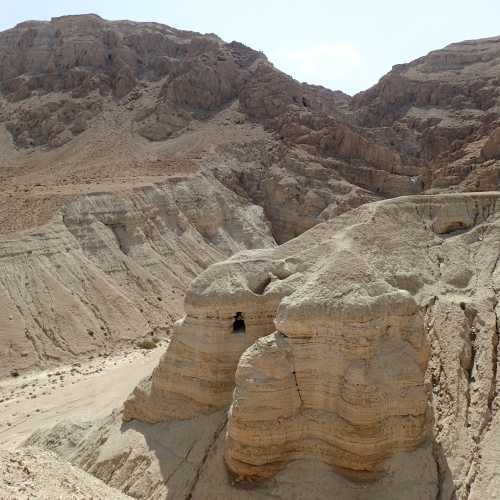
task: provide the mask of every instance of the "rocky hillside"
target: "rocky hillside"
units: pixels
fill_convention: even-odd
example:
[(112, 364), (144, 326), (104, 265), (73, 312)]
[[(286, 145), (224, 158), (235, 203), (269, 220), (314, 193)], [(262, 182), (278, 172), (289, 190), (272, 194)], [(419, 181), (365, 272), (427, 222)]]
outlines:
[(93, 14), (26, 22), (0, 34), (0, 278), (0, 306), (9, 313), (0, 322), (0, 372), (4, 374), (82, 355), (169, 328), (180, 313), (183, 293), (190, 280), (210, 264), (244, 248), (269, 247), (289, 240), (317, 224), (362, 204), (388, 197), (438, 190), (495, 189), (498, 151), (496, 69), (500, 40), (494, 39), (456, 44), (407, 65), (397, 66), (373, 88), (352, 98), (340, 92), (300, 83), (274, 68), (263, 55), (237, 42), (226, 43), (216, 36), (181, 31), (155, 23), (108, 22)]
[(126, 346), (143, 337), (168, 333), (178, 318), (170, 346), (152, 377), (139, 386), (120, 412), (98, 423), (62, 425), (51, 431), (37, 433), (29, 442), (50, 448), (131, 497), (176, 499), (328, 497), (335, 490), (339, 498), (494, 499), (498, 490), (497, 396), (498, 376), (498, 194), (437, 193), (496, 190), (500, 156), (500, 38), (457, 43), (394, 69), (372, 88), (355, 96), (297, 82), (272, 66), (263, 54), (241, 44), (152, 23), (108, 22), (93, 14), (26, 22), (0, 34), (0, 332), (0, 377)]
[(500, 193), (481, 193), (406, 197), (369, 204), (320, 225), (278, 248), (242, 252), (205, 270), (190, 286), (185, 301), (186, 316), (176, 324), (171, 344), (152, 376), (144, 381), (125, 403), (124, 411), (89, 426), (62, 424), (52, 430), (36, 433), (27, 443), (47, 447), (134, 498), (211, 499), (330, 498), (333, 489), (339, 499), (492, 500), (498, 498), (499, 430), (498, 371), (498, 271), (500, 228)]
[(407, 64), (397, 65), (372, 88), (355, 96), (351, 102), (357, 123), (364, 127), (387, 128), (390, 132), (385, 139), (407, 159), (411, 158), (426, 166), (427, 174), (424, 180), (424, 189), (429, 190), (447, 189), (477, 191), (497, 188), (500, 153), (499, 131), (500, 81), (498, 77), (500, 65), (500, 37), (456, 43)]

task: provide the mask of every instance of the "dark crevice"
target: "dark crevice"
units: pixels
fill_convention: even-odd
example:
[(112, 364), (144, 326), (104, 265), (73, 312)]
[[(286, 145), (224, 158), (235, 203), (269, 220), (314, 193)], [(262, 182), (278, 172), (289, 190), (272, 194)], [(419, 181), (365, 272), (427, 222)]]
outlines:
[(467, 377), (467, 392), (466, 390), (467, 403), (465, 419), (466, 426), (470, 427), (469, 418), (469, 412), (470, 408), (472, 387), (475, 381), (474, 370), (476, 362), (477, 349), (476, 344), (476, 339), (477, 337), (475, 325), (474, 325), (477, 312), (474, 308), (465, 306), (463, 309), (461, 302), (460, 307), (464, 310), (464, 314), (467, 322), (467, 327), (469, 336), (470, 352), (470, 358), (463, 368)]
[(127, 229), (125, 224), (109, 224), (108, 226), (112, 231), (114, 236), (121, 251), (127, 256), (130, 250), (130, 245), (128, 239)]
[(194, 491), (197, 485), (201, 475), (203, 469), (212, 451), (219, 437), (226, 427), (228, 419), (227, 413), (220, 426), (216, 430), (213, 435), (211, 440), (205, 451), (204, 455), (199, 467), (197, 468), (195, 476), (193, 481), (185, 498), (185, 500), (192, 500)]
[(298, 395), (301, 402), (301, 406), (303, 406), (304, 403), (303, 400), (299, 386), (295, 370), (293, 370), (292, 373), (295, 383)]
[(241, 312), (237, 312), (234, 318), (233, 327), (233, 333), (238, 334), (244, 334), (246, 331), (246, 327), (243, 315)]

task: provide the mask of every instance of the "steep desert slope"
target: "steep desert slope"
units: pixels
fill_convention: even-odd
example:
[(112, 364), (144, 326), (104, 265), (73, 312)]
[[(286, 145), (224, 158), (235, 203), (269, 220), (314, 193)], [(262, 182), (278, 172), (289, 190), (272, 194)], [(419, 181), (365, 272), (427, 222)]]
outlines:
[(77, 500), (125, 500), (131, 498), (111, 488), (82, 470), (62, 461), (49, 452), (30, 448), (10, 452), (0, 451), (0, 475), (3, 479), (0, 483), (0, 499), (20, 499), (63, 498)]

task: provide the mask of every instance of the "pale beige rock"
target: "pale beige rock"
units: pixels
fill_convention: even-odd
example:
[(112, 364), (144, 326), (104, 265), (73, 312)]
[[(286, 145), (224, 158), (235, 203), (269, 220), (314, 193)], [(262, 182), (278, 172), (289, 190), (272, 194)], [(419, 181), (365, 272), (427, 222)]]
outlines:
[[(480, 491), (491, 491), (492, 466), (499, 458), (485, 437), (495, 421), (498, 335), (496, 324), (496, 263), (498, 259), (498, 193), (403, 198), (371, 204), (315, 228), (276, 249), (241, 253), (204, 271), (194, 282), (186, 297), (186, 318), (176, 326), (173, 341), (146, 387), (137, 389), (125, 406), (124, 418), (151, 421), (186, 419), (225, 408), (232, 399), (224, 445), (225, 463), (237, 480), (273, 476), (295, 460), (320, 460), (350, 478), (380, 480), (389, 469), (392, 457), (400, 451), (411, 452), (426, 442), (429, 446), (428, 470), (437, 475), (441, 498), (449, 498), (454, 490), (461, 500), (474, 490), (475, 479), (485, 482)], [(248, 321), (245, 342), (231, 330), (231, 320), (239, 311)], [(273, 315), (277, 333), (259, 339), (273, 327), (255, 329), (254, 324), (259, 306), (262, 319)], [(488, 451), (488, 461), (481, 465), (482, 448)]]
[(226, 415), (222, 411), (188, 420), (150, 425), (136, 421), (124, 424), (118, 414), (97, 423), (91, 429), (69, 424), (60, 424), (49, 432), (38, 432), (27, 442), (49, 449), (111, 485), (138, 499), (166, 499), (191, 498), (195, 500), (218, 500), (222, 499), (263, 500), (297, 498), (330, 499), (333, 491), (339, 500), (385, 500), (389, 498), (406, 498), (412, 500), (435, 500), (438, 490), (435, 465), (432, 459), (432, 446), (426, 445), (411, 453), (398, 453), (388, 464), (389, 473), (376, 482), (352, 482), (319, 461), (299, 460), (293, 462), (270, 481), (263, 481), (245, 485), (235, 483), (228, 475), (223, 458)]
[[(291, 291), (297, 282), (297, 277), (287, 280), (286, 278), (297, 270), (293, 262), (274, 262), (265, 258), (254, 260), (240, 260), (238, 255), (223, 266), (228, 272), (220, 283), (221, 269), (216, 266), (199, 276), (192, 284), (185, 300), (186, 316), (175, 325), (175, 335), (165, 357), (153, 374), (152, 379), (137, 388), (134, 394), (125, 404), (124, 416), (126, 420), (137, 419), (154, 422), (170, 418), (189, 418), (200, 413), (208, 413), (224, 407), (230, 403), (234, 387), (234, 374), (241, 353), (256, 340), (274, 330), (273, 320), (280, 298)], [(245, 331), (239, 331), (235, 324), (238, 312), (244, 312)]]
[(180, 312), (184, 289), (191, 278), (210, 264), (242, 248), (274, 245), (260, 207), (245, 205), (233, 194), (215, 181), (196, 174), (190, 177), (173, 178), (165, 182), (118, 193), (94, 193), (83, 196), (66, 205), (54, 223), (15, 239), (0, 239), (0, 308), (7, 313), (0, 317), (0, 375), (6, 375), (12, 371), (43, 366), (51, 362), (60, 362), (99, 350), (109, 349), (118, 344), (131, 341), (149, 334), (168, 330)]
[(0, 498), (4, 499), (21, 500), (27, 499), (40, 500), (62, 498), (70, 498), (76, 500), (86, 500), (91, 498), (97, 500), (124, 500), (132, 498), (111, 488), (86, 472), (63, 461), (51, 452), (35, 448), (25, 448), (21, 450), (8, 452), (0, 450)]
[[(118, 415), (82, 438), (71, 459), (135, 496), (209, 498), (329, 497), (334, 490), (340, 498), (496, 498), (498, 457), (497, 428), (497, 289), (498, 233), (497, 194), (399, 199), (372, 204), (339, 217), (343, 212), (385, 197), (448, 189), (497, 189), (498, 38), (457, 43), (406, 65), (397, 66), (372, 89), (355, 97), (294, 81), (274, 68), (263, 55), (235, 42), (227, 44), (215, 36), (185, 32), (153, 23), (109, 22), (91, 14), (24, 23), (0, 35), (0, 307), (8, 314), (0, 319), (0, 371), (27, 369), (102, 350), (169, 327), (180, 314), (183, 293), (189, 281), (209, 265), (242, 250), (290, 242), (277, 249), (241, 253), (199, 275), (186, 295), (184, 318), (177, 324), (171, 346), (155, 372), (126, 402), (122, 421)], [(156, 422), (166, 439), (152, 452), (146, 435), (156, 430)], [(246, 480), (269, 478), (250, 490)]]
[(497, 160), (500, 159), (500, 128), (498, 128), (493, 131), (484, 145), (481, 152), (482, 156), (486, 159), (493, 159)]

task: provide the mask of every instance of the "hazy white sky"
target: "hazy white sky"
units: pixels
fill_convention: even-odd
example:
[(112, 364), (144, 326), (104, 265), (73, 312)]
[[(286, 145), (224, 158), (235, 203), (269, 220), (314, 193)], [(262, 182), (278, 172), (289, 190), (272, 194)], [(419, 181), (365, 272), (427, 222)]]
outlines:
[(216, 33), (226, 41), (237, 40), (264, 52), (275, 65), (300, 80), (323, 85), (352, 94), (370, 87), (395, 64), (407, 62), (449, 43), (466, 39), (500, 35), (500, 0), (307, 0), (120, 0), (1, 0), (0, 31), (28, 19), (47, 19), (64, 14), (95, 13), (106, 19), (125, 19), (161, 22), (177, 28)]

